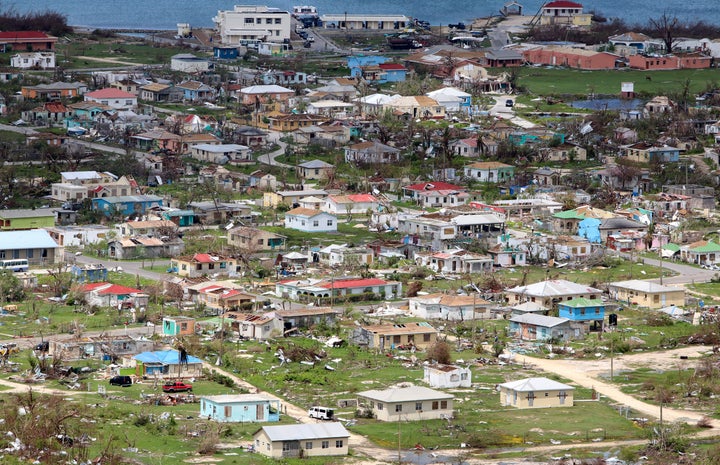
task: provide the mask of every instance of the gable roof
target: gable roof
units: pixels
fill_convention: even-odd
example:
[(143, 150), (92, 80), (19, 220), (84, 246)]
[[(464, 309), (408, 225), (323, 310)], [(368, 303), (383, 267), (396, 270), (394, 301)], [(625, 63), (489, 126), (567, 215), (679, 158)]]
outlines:
[(379, 401), (390, 403), (397, 403), (414, 401), (446, 399), (454, 399), (454, 396), (441, 391), (435, 390), (422, 386), (410, 386), (408, 387), (399, 387), (382, 390), (370, 390), (357, 393), (357, 396), (373, 399)]
[(558, 305), (566, 306), (575, 308), (590, 307), (597, 307), (601, 306), (604, 307), (605, 303), (600, 299), (575, 298), (570, 300), (558, 303)]
[(448, 183), (444, 182), (428, 182), (424, 183), (414, 184), (403, 187), (403, 189), (414, 191), (429, 191), (446, 190), (465, 191), (466, 189), (462, 187)]
[(0, 232), (0, 250), (36, 249), (43, 248), (53, 249), (59, 247), (46, 230), (42, 229), (33, 229), (35, 230), (11, 231), (4, 231)]
[(259, 431), (263, 431), (267, 436), (271, 442), (314, 439), (337, 438), (346, 438), (351, 435), (340, 422), (332, 422), (328, 423), (319, 423), (291, 425), (285, 425), (263, 426)]
[(549, 328), (561, 325), (570, 321), (569, 319), (548, 316), (532, 313), (526, 313), (524, 314), (512, 316), (509, 320), (511, 322), (526, 324)]
[(591, 287), (587, 285), (575, 283), (565, 280), (547, 280), (524, 286), (519, 286), (506, 290), (508, 292), (530, 296), (550, 297), (557, 296), (562, 296), (576, 294), (602, 294), (602, 290)]
[(290, 210), (286, 212), (286, 216), (290, 215), (291, 216), (298, 216), (311, 218), (323, 214), (333, 216), (329, 213), (319, 210), (302, 207), (297, 207), (297, 208)]
[(573, 390), (576, 388), (544, 377), (536, 377), (534, 378), (528, 378), (500, 384), (500, 386), (514, 391), (528, 392), (541, 391), (568, 390)]
[(85, 96), (87, 97), (100, 99), (105, 98), (128, 99), (136, 99), (137, 96), (128, 92), (123, 91), (119, 89), (110, 87), (91, 92), (86, 93)]

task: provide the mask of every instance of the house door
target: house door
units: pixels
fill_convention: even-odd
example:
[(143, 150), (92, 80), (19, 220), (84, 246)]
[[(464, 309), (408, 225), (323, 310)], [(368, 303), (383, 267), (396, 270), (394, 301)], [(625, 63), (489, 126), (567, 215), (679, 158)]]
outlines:
[(519, 392), (515, 391), (513, 393), (513, 400), (512, 405), (517, 405), (518, 393)]
[(560, 405), (564, 405), (565, 404), (565, 400), (567, 396), (567, 393), (564, 391), (560, 391), (558, 395)]
[(259, 421), (263, 421), (264, 419), (264, 405), (262, 404), (257, 404), (256, 407), (256, 420)]
[(530, 392), (527, 397), (528, 405), (529, 407), (533, 407), (534, 401), (535, 396), (533, 392)]

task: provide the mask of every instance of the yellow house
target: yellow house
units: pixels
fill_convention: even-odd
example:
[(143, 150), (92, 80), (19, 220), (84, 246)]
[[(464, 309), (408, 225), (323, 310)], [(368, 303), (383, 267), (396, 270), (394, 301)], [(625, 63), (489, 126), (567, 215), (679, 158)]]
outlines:
[(500, 395), (500, 401), (502, 406), (510, 406), (518, 408), (538, 408), (561, 407), (571, 407), (574, 403), (574, 388), (559, 382), (543, 377), (536, 378), (528, 378), (505, 383), (499, 385)]
[(422, 350), (428, 348), (434, 344), (437, 340), (438, 331), (426, 322), (417, 322), (419, 323), (388, 324), (361, 326), (355, 329), (352, 336), (352, 342), (362, 346), (384, 350), (415, 347)]
[(665, 286), (656, 283), (640, 280), (629, 280), (620, 282), (610, 283), (608, 287), (611, 297), (619, 301), (653, 309), (658, 309), (674, 305), (682, 308), (685, 304), (685, 288)]
[(350, 434), (339, 421), (338, 422), (322, 423), (270, 426), (264, 426), (253, 434), (253, 445), (256, 452), (269, 457), (278, 459), (285, 458), (295, 458), (315, 456), (340, 456), (348, 454), (348, 445)]

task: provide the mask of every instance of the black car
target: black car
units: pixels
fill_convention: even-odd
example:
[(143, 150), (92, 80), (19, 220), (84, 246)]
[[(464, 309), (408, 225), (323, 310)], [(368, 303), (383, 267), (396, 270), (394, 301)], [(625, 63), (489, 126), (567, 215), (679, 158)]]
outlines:
[(132, 385), (132, 379), (130, 376), (122, 375), (112, 377), (109, 381), (109, 384), (124, 387), (128, 387)]
[(48, 352), (49, 350), (49, 341), (43, 341), (35, 345), (34, 350), (37, 351), (44, 352)]

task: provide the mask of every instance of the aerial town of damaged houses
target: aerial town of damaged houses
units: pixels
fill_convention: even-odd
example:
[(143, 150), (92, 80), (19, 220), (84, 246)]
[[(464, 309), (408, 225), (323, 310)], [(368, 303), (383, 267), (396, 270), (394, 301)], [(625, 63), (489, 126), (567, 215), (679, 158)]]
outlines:
[[(347, 76), (334, 78), (282, 69), (283, 59), (270, 69), (226, 67), (248, 48), (269, 58), (326, 49), (335, 32), (351, 29), (374, 33), (420, 26), (405, 16), (322, 15), (310, 34), (301, 24), (316, 13), (312, 8), (297, 8), (304, 16), (261, 6), (240, 6), (217, 13), (215, 30), (195, 36), (197, 52), (174, 55), (168, 65), (182, 80), (151, 79), (149, 72), (96, 71), (91, 79), (66, 82), (28, 71), (54, 68), (56, 38), (40, 33), (0, 33), (0, 40), (16, 49), (7, 77), (44, 76), (47, 82), (23, 85), (19, 99), (38, 103), (12, 121), (29, 141), (77, 151), (78, 144), (125, 148), (144, 165), (148, 178), (79, 169), (62, 172), (60, 181), (47, 186), (43, 208), (0, 210), (0, 259), (31, 287), (37, 278), (31, 271), (67, 263), (89, 302), (99, 306), (145, 307), (148, 297), (142, 290), (108, 282), (108, 268), (124, 265), (119, 260), (150, 258), (168, 267), (157, 279), (183, 287), (182, 316), (166, 317), (161, 329), (168, 335), (192, 333), (204, 317), (222, 315), (239, 338), (265, 340), (289, 335), (322, 321), (338, 320), (349, 303), (391, 320), (408, 316), (422, 323), (357, 325), (349, 342), (380, 350), (409, 345), (422, 351), (438, 339), (440, 323), (503, 318), (509, 321), (508, 336), (519, 341), (580, 339), (604, 324), (617, 306), (632, 305), (684, 315), (689, 295), (683, 286), (643, 279), (638, 267), (635, 279), (589, 285), (561, 279), (562, 271), (592, 267), (611, 255), (637, 262), (644, 255), (712, 270), (720, 265), (720, 244), (689, 226), (715, 217), (720, 121), (693, 118), (693, 109), (709, 110), (713, 94), (698, 95), (689, 107), (660, 94), (602, 120), (588, 112), (573, 124), (536, 124), (515, 114), (520, 108), (510, 75), (514, 66), (562, 66), (592, 70), (626, 67), (653, 70), (709, 67), (720, 51), (716, 42), (679, 40), (674, 54), (644, 53), (663, 48), (661, 40), (630, 31), (611, 38), (612, 52), (579, 47), (511, 42), (499, 48), (475, 48), (470, 30), (455, 44), (413, 48), (401, 57), (359, 52), (346, 56)], [(578, 3), (561, 0), (547, 3), (533, 21), (588, 26), (591, 18)], [(546, 266), (544, 279), (500, 289), (483, 288), (481, 282), (499, 270), (514, 269), (518, 277), (530, 266)], [(433, 289), (431, 279), (475, 283), (449, 292), (412, 291), (395, 275), (425, 269), (424, 288)], [(433, 402), (421, 419), (452, 413), (452, 395), (419, 387), (406, 399)], [(391, 90), (419, 72), (430, 74), (443, 84), (421, 95), (398, 95)], [(226, 240), (220, 246), (186, 254), (184, 236), (197, 229)], [(649, 141), (637, 127), (640, 122), (659, 118), (672, 119), (668, 130)], [(162, 187), (179, 183), (208, 193), (184, 204)], [(681, 176), (659, 184), (657, 171), (675, 165)], [(617, 89), (616, 99), (635, 99), (632, 81)], [(469, 382), (463, 368), (445, 369), (433, 375), (440, 385), (456, 370)], [(99, 245), (101, 262), (87, 263), (80, 254)], [(393, 397), (385, 391), (367, 391), (371, 406)], [(572, 393), (563, 384), (545, 379), (537, 388)], [(95, 211), (96, 224), (82, 224), (83, 210)], [(396, 170), (411, 158), (425, 170)], [(313, 151), (338, 154), (328, 162), (313, 157)], [(517, 381), (501, 389), (509, 404)], [(178, 113), (161, 111), (167, 103), (186, 108)], [(388, 409), (374, 412), (379, 420), (394, 418)], [(526, 158), (509, 157), (497, 160), (510, 149)], [(401, 37), (391, 45), (416, 47)], [(48, 337), (50, 350), (66, 346)], [(66, 133), (45, 131), (48, 126), (66, 128)], [(178, 35), (188, 36), (187, 25), (179, 25)], [(341, 438), (348, 433), (340, 426), (333, 436)], [(184, 373), (198, 377), (201, 371), (187, 368)], [(230, 109), (238, 116), (215, 117)], [(171, 368), (164, 373), (175, 379), (179, 373)], [(195, 114), (192, 107), (215, 110)], [(336, 452), (347, 453), (347, 441)]]

